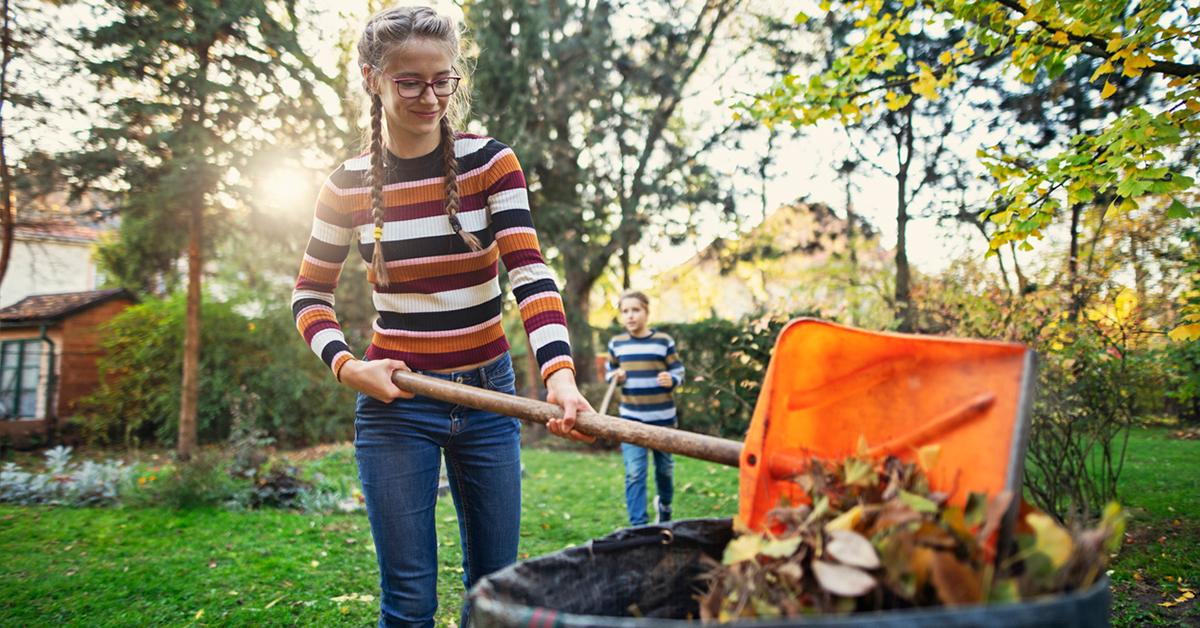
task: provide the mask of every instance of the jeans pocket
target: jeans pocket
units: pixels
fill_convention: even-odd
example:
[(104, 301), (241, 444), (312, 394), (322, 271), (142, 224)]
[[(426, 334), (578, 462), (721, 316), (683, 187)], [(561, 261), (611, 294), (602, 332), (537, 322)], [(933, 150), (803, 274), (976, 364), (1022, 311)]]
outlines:
[(511, 394), (515, 394), (515, 373), (509, 356), (506, 353), (497, 363), (490, 366), (487, 370), (485, 386), (489, 390)]

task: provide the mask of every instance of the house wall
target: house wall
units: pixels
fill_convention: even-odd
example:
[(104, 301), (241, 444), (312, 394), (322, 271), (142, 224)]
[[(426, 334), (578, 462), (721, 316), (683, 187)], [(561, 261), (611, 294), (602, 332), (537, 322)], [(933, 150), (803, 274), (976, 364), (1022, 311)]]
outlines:
[[(54, 378), (56, 390), (53, 396), (54, 412), (47, 412), (46, 391), (50, 381), (48, 351), (43, 350), (38, 393), (37, 419), (9, 420), (0, 421), (0, 435), (21, 443), (27, 442), (31, 436), (37, 435), (45, 437), (54, 433), (76, 412), (78, 402), (96, 388), (100, 380), (96, 363), (102, 352), (100, 344), (103, 335), (99, 327), (131, 305), (132, 301), (125, 299), (114, 299), (68, 317), (48, 329), (46, 335), (54, 344)], [(41, 326), (10, 328), (0, 330), (0, 340), (36, 339), (41, 337)]]
[(62, 330), (64, 339), (60, 347), (60, 370), (57, 403), (58, 416), (64, 420), (75, 414), (78, 401), (92, 392), (101, 383), (96, 363), (102, 352), (100, 344), (102, 333), (98, 328), (131, 305), (131, 301), (124, 299), (114, 299), (67, 318), (63, 323)]
[(33, 294), (43, 294), (96, 290), (98, 283), (98, 278), (92, 254), (92, 243), (40, 238), (21, 238), (14, 241), (8, 270), (0, 287), (0, 307), (5, 307)]

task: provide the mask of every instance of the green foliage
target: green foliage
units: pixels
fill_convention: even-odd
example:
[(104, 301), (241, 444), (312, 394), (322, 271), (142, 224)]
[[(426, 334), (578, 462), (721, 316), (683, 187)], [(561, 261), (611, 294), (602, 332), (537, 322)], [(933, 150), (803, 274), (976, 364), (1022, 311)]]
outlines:
[[(770, 124), (785, 123), (803, 127), (828, 118), (851, 124), (875, 108), (900, 109), (915, 97), (936, 101), (942, 93), (957, 86), (964, 67), (988, 60), (1002, 60), (1006, 71), (1027, 83), (1039, 76), (1057, 77), (1073, 65), (1100, 63), (1091, 74), (1095, 99), (1106, 100), (1147, 73), (1170, 81), (1145, 103), (1131, 102), (1125, 112), (1092, 130), (1077, 133), (1048, 158), (1030, 145), (1010, 154), (997, 147), (980, 147), (979, 157), (999, 184), (992, 197), (997, 208), (989, 216), (999, 227), (992, 237), (993, 251), (1011, 241), (1030, 249), (1027, 238), (1040, 236), (1063, 205), (1110, 197), (1110, 211), (1131, 211), (1147, 195), (1180, 195), (1193, 185), (1192, 171), (1177, 155), (1195, 150), (1200, 129), (1200, 66), (1190, 62), (1200, 41), (1200, 8), (1167, 2), (1142, 3), (1131, 9), (1120, 3), (1063, 2), (1058, 0), (982, 3), (965, 0), (936, 0), (925, 3), (905, 2), (898, 6), (877, 0), (853, 0), (838, 7), (855, 18), (860, 37), (835, 54), (832, 68), (805, 81), (793, 74), (742, 107), (741, 112)], [(906, 68), (907, 53), (897, 41), (913, 29), (965, 29), (967, 36), (941, 51), (935, 64), (919, 63), (917, 69)], [(1173, 214), (1182, 218), (1193, 213), (1184, 202), (1173, 203)], [(800, 13), (797, 24), (809, 17)]]
[[(250, 319), (238, 313), (231, 304), (205, 300), (202, 313), (200, 379), (200, 394), (197, 427), (201, 442), (227, 439), (235, 416), (243, 416), (249, 429), (259, 429), (283, 444), (296, 444), (347, 438), (352, 425), (353, 395), (348, 389), (336, 385), (323, 365), (297, 337), (289, 315), (281, 312), (263, 319)], [(125, 311), (106, 325), (102, 346), (106, 354), (98, 361), (103, 383), (99, 389), (83, 403), (77, 423), (86, 439), (93, 442), (118, 442), (132, 445), (148, 442), (173, 443), (177, 427), (186, 297), (179, 295), (165, 300), (148, 300)]]
[[(143, 507), (160, 506), (176, 509), (185, 509), (220, 506), (237, 497), (238, 493), (245, 491), (244, 484), (228, 473), (225, 457), (218, 450), (206, 449), (198, 452), (189, 462), (164, 466), (150, 476), (145, 476), (137, 484), (130, 487), (122, 496), (124, 502), (130, 505)], [(145, 482), (151, 476), (155, 479)]]

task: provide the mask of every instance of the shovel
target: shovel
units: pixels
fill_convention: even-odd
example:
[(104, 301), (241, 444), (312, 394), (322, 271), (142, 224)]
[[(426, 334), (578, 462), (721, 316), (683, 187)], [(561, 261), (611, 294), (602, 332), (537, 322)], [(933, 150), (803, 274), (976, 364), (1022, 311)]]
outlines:
[[(810, 500), (794, 479), (815, 458), (833, 460), (856, 454), (865, 442), (869, 455), (890, 455), (913, 462), (920, 447), (939, 446), (936, 465), (926, 471), (933, 489), (949, 493), (951, 503), (963, 505), (971, 492), (1019, 495), (1035, 373), (1033, 352), (1018, 344), (867, 331), (811, 319), (797, 319), (788, 324), (778, 337), (744, 443), (672, 428), (658, 427), (588, 411), (578, 412), (575, 429), (586, 435), (623, 442), (739, 468), (739, 517), (751, 530), (765, 527), (768, 512), (784, 500), (799, 504)], [(399, 388), (425, 396), (543, 424), (562, 415), (562, 409), (555, 405), (397, 370), (392, 379)], [(1005, 523), (1011, 525), (1019, 499), (1015, 501)]]

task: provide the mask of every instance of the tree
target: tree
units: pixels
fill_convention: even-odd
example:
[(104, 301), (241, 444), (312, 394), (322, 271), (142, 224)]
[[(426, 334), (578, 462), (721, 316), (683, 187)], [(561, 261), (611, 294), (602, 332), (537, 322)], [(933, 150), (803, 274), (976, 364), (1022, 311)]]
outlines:
[(634, 10), (609, 1), (532, 3), (490, 0), (468, 4), (464, 12), (482, 52), (475, 77), (474, 115), (489, 133), (514, 146), (530, 179), (531, 201), (544, 246), (558, 255), (558, 265), (565, 274), (564, 299), (581, 382), (592, 379), (593, 338), (588, 321), (591, 291), (617, 254), (637, 244), (653, 230), (677, 239), (687, 236), (691, 213), (700, 206), (733, 210), (729, 186), (707, 166), (706, 154), (749, 125), (734, 122), (709, 131), (697, 131), (684, 120), (681, 106), (696, 88), (697, 74), (741, 0), (642, 3)]
[[(746, 106), (759, 118), (803, 125), (830, 118), (848, 122), (858, 112), (916, 96), (933, 101), (956, 85), (962, 68), (990, 58), (1002, 59), (1003, 68), (1028, 84), (1041, 75), (1054, 79), (1080, 63), (1100, 63), (1088, 76), (1100, 98), (1108, 100), (1148, 74), (1159, 81), (1145, 101), (1132, 103), (1124, 112), (1040, 150), (1028, 145), (1012, 146), (1013, 153), (996, 147), (980, 147), (980, 160), (998, 183), (985, 217), (999, 227), (991, 234), (991, 252), (1013, 242), (1026, 250), (1057, 219), (1061, 209), (1105, 197), (1106, 211), (1123, 212), (1136, 208), (1141, 198), (1156, 195), (1173, 197), (1167, 212), (1177, 221), (1195, 214), (1178, 196), (1194, 184), (1191, 164), (1200, 148), (1200, 69), (1195, 52), (1200, 46), (1200, 7), (1173, 1), (1134, 3), (999, 0), (983, 3), (966, 0), (931, 0), (885, 8), (882, 0), (854, 0), (838, 7), (860, 21), (862, 38), (842, 51), (832, 69), (803, 81), (793, 74)], [(919, 63), (915, 71), (901, 69), (907, 53), (898, 45), (898, 35), (933, 21), (944, 29), (963, 28), (966, 36), (941, 51), (935, 63)], [(1200, 323), (1200, 311), (1191, 311), (1183, 320)], [(1199, 323), (1180, 336), (1200, 337)], [(888, 73), (886, 82), (873, 81), (878, 72)], [(800, 12), (797, 23), (810, 19)]]
[(316, 83), (327, 80), (299, 45), (295, 31), (299, 18), (293, 0), (205, 0), (183, 3), (164, 0), (108, 2), (109, 23), (77, 30), (84, 48), (83, 67), (98, 80), (107, 117), (92, 127), (86, 148), (64, 158), (76, 195), (89, 188), (104, 189), (114, 197), (122, 217), (120, 241), (106, 252), (125, 284), (146, 289), (158, 272), (171, 277), (181, 249), (187, 254), (187, 316), (177, 454), (186, 461), (195, 447), (198, 382), (201, 283), (206, 250), (219, 235), (232, 209), (247, 197), (248, 187), (242, 178), (253, 155), (271, 142), (274, 132), (301, 133), (322, 111), (313, 91)]

